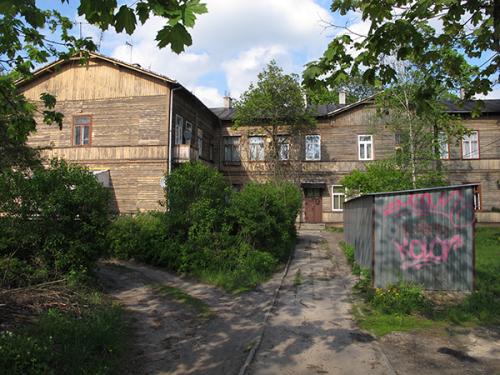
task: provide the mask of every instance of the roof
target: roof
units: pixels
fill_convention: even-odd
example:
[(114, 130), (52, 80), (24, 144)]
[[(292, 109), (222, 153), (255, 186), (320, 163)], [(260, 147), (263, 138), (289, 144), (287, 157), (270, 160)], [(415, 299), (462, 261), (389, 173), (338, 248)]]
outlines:
[[(447, 112), (451, 114), (467, 114), (472, 112), (477, 104), (481, 102), (483, 103), (483, 107), (481, 108), (481, 113), (486, 114), (495, 114), (500, 113), (500, 99), (485, 99), (481, 100), (470, 100), (463, 103), (456, 103), (449, 101), (445, 101), (444, 103), (447, 108)], [(360, 101), (346, 105), (333, 104), (326, 104), (309, 106), (315, 117), (328, 117), (337, 115), (362, 105), (368, 104), (373, 101), (373, 95)], [(236, 109), (232, 108), (219, 107), (210, 109), (221, 121), (230, 121), (234, 119)]]
[(458, 185), (453, 185), (436, 187), (426, 188), (414, 189), (397, 191), (381, 192), (364, 194), (359, 196), (348, 199), (345, 203), (353, 201), (359, 199), (367, 197), (381, 196), (394, 195), (406, 194), (427, 192), (458, 189), (469, 188), (477, 186), (479, 184), (462, 184)]
[[(168, 77), (144, 68), (137, 64), (130, 64), (120, 60), (106, 56), (93, 52), (89, 52), (90, 58), (106, 61), (112, 64), (117, 65), (136, 72), (155, 78), (164, 82), (173, 84), (178, 82)], [(29, 78), (22, 79), (16, 82), (16, 84), (21, 84), (29, 82), (41, 75), (48, 73), (52, 73), (54, 69), (67, 63), (73, 61), (78, 61), (82, 58), (79, 56), (75, 56), (68, 59), (61, 59), (57, 60), (34, 71)]]

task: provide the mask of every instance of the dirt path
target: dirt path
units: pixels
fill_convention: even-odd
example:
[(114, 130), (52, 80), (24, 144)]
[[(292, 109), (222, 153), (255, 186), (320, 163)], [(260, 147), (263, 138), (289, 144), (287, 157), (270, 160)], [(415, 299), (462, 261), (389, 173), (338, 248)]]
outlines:
[[(279, 273), (271, 280), (257, 290), (236, 296), (227, 294), (214, 287), (181, 279), (161, 270), (131, 262), (101, 263), (98, 271), (107, 292), (117, 299), (132, 316), (133, 336), (133, 347), (125, 370), (130, 374), (237, 374), (247, 355), (248, 350), (257, 336), (266, 310), (280, 279)], [(176, 287), (196, 298), (194, 306), (179, 302), (164, 292), (167, 287)], [(197, 311), (196, 303), (201, 302), (210, 313)]]
[(354, 327), (350, 312), (350, 291), (354, 280), (350, 275), (345, 259), (336, 245), (343, 235), (323, 232), (302, 233), (302, 237), (312, 242), (311, 246), (297, 246), (294, 260), (285, 281), (276, 307), (265, 331), (263, 342), (250, 369), (251, 375), (291, 374), (391, 374), (395, 373), (372, 336), (362, 333)]

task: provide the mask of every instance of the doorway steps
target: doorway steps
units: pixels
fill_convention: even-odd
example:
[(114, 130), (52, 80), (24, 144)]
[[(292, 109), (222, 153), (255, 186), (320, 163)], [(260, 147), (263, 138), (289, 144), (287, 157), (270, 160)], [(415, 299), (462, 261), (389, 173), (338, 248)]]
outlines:
[(297, 229), (303, 230), (320, 231), (325, 229), (325, 224), (323, 223), (299, 223), (297, 227), (299, 228)]

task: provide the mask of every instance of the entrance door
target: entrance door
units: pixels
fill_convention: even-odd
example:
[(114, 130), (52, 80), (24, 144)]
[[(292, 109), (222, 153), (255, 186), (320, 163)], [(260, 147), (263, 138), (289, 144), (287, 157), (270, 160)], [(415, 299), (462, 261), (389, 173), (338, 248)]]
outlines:
[(304, 192), (305, 194), (305, 222), (310, 223), (322, 223), (322, 197), (320, 188), (305, 188)]

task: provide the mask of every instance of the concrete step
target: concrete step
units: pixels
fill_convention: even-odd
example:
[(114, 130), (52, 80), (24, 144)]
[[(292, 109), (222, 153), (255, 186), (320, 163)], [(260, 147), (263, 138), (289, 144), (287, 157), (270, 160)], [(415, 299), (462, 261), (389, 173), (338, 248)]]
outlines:
[(324, 230), (325, 228), (325, 224), (323, 223), (299, 223), (297, 227), (298, 229), (303, 230), (310, 230), (317, 231)]

